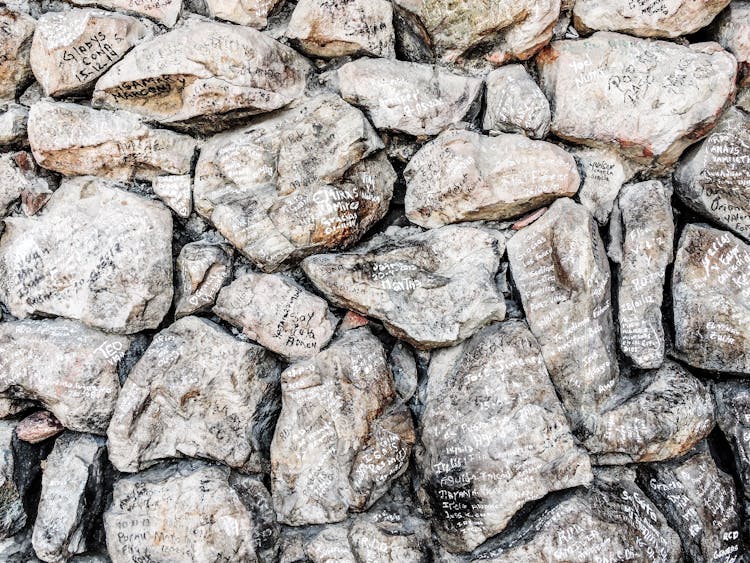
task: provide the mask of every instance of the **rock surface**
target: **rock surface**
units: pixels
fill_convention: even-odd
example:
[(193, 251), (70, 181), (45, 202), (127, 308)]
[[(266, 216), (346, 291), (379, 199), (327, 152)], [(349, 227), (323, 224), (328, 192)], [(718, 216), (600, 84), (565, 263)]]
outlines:
[(483, 129), (491, 132), (522, 133), (534, 139), (543, 139), (549, 131), (551, 116), (550, 104), (539, 87), (521, 64), (504, 66), (489, 73), (486, 79), (486, 108), (483, 120)]
[(49, 187), (48, 181), (36, 175), (36, 167), (30, 154), (24, 150), (16, 152), (0, 153), (0, 216), (4, 216), (15, 202), (26, 193), (35, 193), (47, 191)]
[(48, 411), (38, 411), (31, 414), (20, 421), (16, 427), (16, 434), (19, 439), (31, 443), (38, 443), (55, 436), (65, 430), (62, 424), (57, 420), (53, 414)]
[(0, 100), (13, 100), (33, 77), (29, 60), (30, 49), (36, 23), (34, 19), (27, 14), (15, 11), (3, 6), (0, 10)]
[(722, 46), (734, 55), (738, 62), (741, 70), (743, 84), (747, 84), (749, 77), (748, 73), (750, 60), (750, 3), (744, 0), (731, 2), (717, 19), (715, 38)]
[(261, 29), (266, 27), (269, 16), (274, 9), (283, 0), (206, 0), (206, 5), (209, 15), (214, 18), (231, 22), (241, 25)]
[(206, 239), (186, 244), (181, 250), (176, 262), (177, 274), (175, 316), (177, 318), (208, 310), (212, 307), (221, 288), (231, 277), (233, 251), (229, 244)]
[(27, 144), (27, 132), (28, 110), (25, 106), (13, 103), (2, 104), (2, 109), (0, 113), (0, 145)]
[(746, 499), (750, 499), (750, 385), (744, 381), (738, 380), (729, 380), (713, 384), (713, 393), (715, 398), (717, 423), (730, 445), (736, 465), (742, 493)]
[(13, 434), (17, 423), (12, 421), (0, 420), (0, 539), (9, 538), (22, 530), (27, 523), (27, 515), (24, 503), (24, 498), (31, 484), (34, 477), (39, 472), (39, 461), (40, 453), (37, 448), (18, 441)]
[(582, 205), (587, 208), (599, 224), (603, 225), (608, 222), (616, 199), (623, 184), (632, 178), (635, 168), (631, 163), (612, 150), (595, 148), (579, 148), (570, 151), (579, 165), (582, 181), (581, 186), (577, 194), (577, 198)]
[(121, 10), (127, 13), (145, 16), (167, 27), (174, 26), (181, 11), (183, 2), (180, 0), (157, 0), (150, 2), (143, 2), (140, 0), (68, 0), (73, 4), (79, 6), (97, 6), (113, 10)]
[(153, 179), (152, 186), (155, 195), (158, 197), (179, 216), (186, 219), (190, 216), (192, 208), (192, 179), (190, 175), (185, 175), (158, 176)]

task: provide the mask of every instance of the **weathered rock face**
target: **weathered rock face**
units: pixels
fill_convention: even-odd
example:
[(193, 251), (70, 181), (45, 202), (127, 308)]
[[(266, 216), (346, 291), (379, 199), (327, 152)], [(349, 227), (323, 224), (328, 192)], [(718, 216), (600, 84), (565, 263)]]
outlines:
[(55, 436), (65, 430), (62, 424), (48, 411), (37, 411), (23, 418), (16, 427), (16, 434), (19, 439), (31, 443), (38, 443)]
[(425, 232), (412, 228), (394, 229), (349, 253), (311, 256), (301, 265), (313, 283), (335, 304), (381, 320), (389, 332), (421, 349), (453, 345), (469, 337), (482, 326), (505, 317), (505, 302), (494, 282), (504, 244), (497, 232), (469, 226), (448, 226)]
[(93, 178), (77, 178), (64, 182), (51, 198), (42, 212), (34, 217), (10, 217), (5, 220), (6, 227), (0, 242), (0, 299), (16, 317), (24, 318), (36, 314), (55, 315), (80, 320), (91, 326), (108, 331), (127, 334), (157, 327), (169, 309), (172, 299), (171, 215), (162, 205), (116, 188), (104, 181)]
[(726, 437), (732, 449), (742, 490), (745, 498), (750, 499), (750, 386), (747, 382), (738, 380), (715, 382), (712, 387), (716, 405), (716, 416), (718, 425)]
[(115, 483), (113, 501), (104, 518), (109, 554), (114, 563), (128, 563), (143, 558), (154, 561), (192, 561), (198, 563), (212, 563), (226, 560), (271, 562), (278, 535), (278, 530), (271, 506), (270, 496), (260, 481), (252, 477), (233, 474), (226, 468), (193, 461), (157, 468), (121, 479)]
[(717, 22), (715, 38), (721, 45), (735, 56), (742, 71), (743, 84), (748, 82), (748, 64), (750, 60), (750, 4), (745, 1), (736, 1), (729, 4), (726, 10), (717, 18)]
[(130, 338), (122, 336), (109, 335), (69, 320), (57, 320), (0, 322), (0, 397), (32, 400), (44, 406), (68, 429), (104, 435), (115, 405), (120, 387), (117, 372), (118, 362), (128, 349)]
[(0, 100), (13, 100), (22, 88), (26, 86), (33, 76), (29, 61), (29, 54), (36, 21), (27, 14), (2, 7), (0, 11)]
[(28, 110), (25, 106), (13, 103), (1, 104), (0, 117), (0, 146), (16, 144), (27, 144), (27, 132)]
[(339, 340), (310, 360), (297, 363), (282, 373), (282, 407), (271, 446), (273, 504), (279, 521), (291, 525), (318, 524), (345, 520), (348, 511), (361, 511), (372, 505), (389, 487), (390, 482), (405, 471), (415, 438), (411, 415), (403, 403), (397, 403), (393, 380), (382, 345), (366, 327), (347, 331)]
[(633, 176), (635, 168), (630, 162), (624, 159), (616, 152), (608, 149), (588, 148), (570, 150), (579, 165), (581, 173), (582, 181), (577, 197), (581, 204), (588, 209), (598, 223), (603, 225), (608, 222), (615, 201), (623, 184)]
[(94, 175), (120, 180), (141, 179), (148, 180), (160, 175), (189, 173), (196, 141), (188, 136), (147, 126), (136, 115), (125, 112), (98, 111), (81, 105), (61, 102), (40, 101), (34, 104), (30, 110), (28, 126), (29, 140), (34, 157), (40, 165), (67, 176)]
[(229, 279), (231, 275), (233, 250), (228, 244), (207, 239), (187, 244), (182, 248), (176, 262), (177, 274), (175, 318), (177, 318), (208, 310), (212, 307), (221, 288)]
[(478, 110), (482, 92), (482, 80), (454, 74), (436, 66), (383, 59), (362, 58), (346, 64), (337, 71), (341, 95), (346, 101), (363, 108), (376, 128), (396, 131), (418, 136), (435, 135), (452, 125), (464, 121), (471, 121)]
[(281, 0), (206, 0), (206, 6), (211, 17), (258, 29), (261, 29), (267, 26), (268, 17)]
[(687, 47), (668, 42), (644, 40), (610, 32), (600, 32), (584, 40), (554, 42), (537, 57), (542, 87), (554, 108), (551, 131), (559, 137), (588, 145), (617, 147), (627, 156), (646, 163), (673, 164), (687, 146), (704, 136), (716, 122), (734, 90), (736, 60), (716, 43), (699, 43)]
[(483, 129), (491, 132), (522, 133), (534, 139), (543, 139), (549, 131), (551, 116), (550, 104), (539, 87), (522, 65), (508, 65), (490, 72), (486, 78), (486, 108), (483, 120)]
[(420, 421), (421, 447), (417, 456), (421, 470), (422, 495), (441, 543), (451, 551), (470, 551), (505, 528), (512, 516), (527, 502), (538, 499), (552, 491), (587, 484), (592, 478), (588, 456), (574, 439), (546, 369), (536, 340), (522, 321), (508, 321), (484, 329), (459, 346), (434, 352), (430, 361), (424, 411)]
[(195, 317), (185, 317), (159, 333), (130, 373), (123, 387), (107, 433), (109, 440), (109, 458), (120, 471), (135, 472), (168, 458), (191, 457), (217, 460), (244, 472), (268, 469), (267, 452), (272, 430), (272, 421), (278, 411), (279, 366), (274, 358), (263, 348), (236, 340), (212, 322)]
[(0, 216), (6, 215), (13, 203), (25, 194), (33, 194), (48, 191), (49, 186), (47, 181), (36, 174), (36, 167), (30, 154), (25, 151), (0, 153)]
[(312, 253), (344, 247), (354, 243), (387, 212), (397, 175), (382, 153), (374, 154), (384, 145), (363, 115), (336, 96), (327, 94), (308, 99), (304, 104), (242, 129), (215, 136), (203, 147), (197, 166), (194, 187), (195, 210), (213, 223), (223, 236), (264, 271), (274, 271), (285, 263), (295, 262)]
[(142, 2), (139, 0), (68, 0), (73, 4), (79, 6), (91, 6), (93, 5), (108, 9), (121, 10), (127, 13), (145, 16), (167, 27), (172, 27), (176, 22), (182, 8), (182, 0), (158, 0), (154, 2)]
[(301, 95), (305, 88), (309, 64), (293, 50), (252, 28), (204, 21), (197, 19), (187, 19), (183, 25), (165, 34), (139, 44), (97, 81), (93, 103), (107, 108), (129, 110), (156, 121), (174, 126), (200, 126), (203, 131), (221, 129), (233, 120), (275, 110), (285, 106)]
[(672, 291), (674, 308), (675, 354), (691, 365), (702, 369), (750, 374), (750, 322), (746, 310), (750, 297), (747, 268), (750, 263), (750, 247), (729, 233), (702, 225), (690, 224), (683, 230), (677, 252), (672, 280)]
[(576, 194), (580, 180), (575, 160), (561, 148), (543, 141), (532, 141), (521, 135), (501, 134), (495, 138), (468, 131), (447, 131), (424, 147), (411, 159), (404, 172), (407, 188), (404, 202), (407, 216), (413, 223), (429, 228), (462, 221), (507, 219), (548, 204), (558, 198)]
[(9, 538), (22, 530), (27, 522), (27, 516), (24, 505), (24, 497), (31, 484), (32, 480), (39, 470), (39, 463), (40, 451), (36, 448), (18, 441), (14, 436), (14, 431), (16, 423), (12, 421), (0, 420), (0, 538)]
[(153, 179), (152, 186), (155, 195), (158, 197), (179, 216), (186, 219), (190, 216), (192, 208), (192, 179), (190, 174), (182, 175), (158, 176)]

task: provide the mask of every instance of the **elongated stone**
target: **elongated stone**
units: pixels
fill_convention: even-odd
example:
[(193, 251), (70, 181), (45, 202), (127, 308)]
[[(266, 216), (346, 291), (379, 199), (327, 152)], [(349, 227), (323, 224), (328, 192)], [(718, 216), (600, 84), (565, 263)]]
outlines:
[(33, 77), (29, 60), (31, 44), (36, 22), (34, 18), (22, 12), (15, 11), (4, 6), (0, 10), (0, 100), (12, 101), (28, 83)]
[(735, 56), (738, 62), (741, 73), (741, 83), (747, 85), (750, 76), (748, 72), (750, 60), (750, 5), (745, 1), (735, 1), (730, 3), (716, 20), (714, 39)]
[(79, 6), (96, 6), (109, 9), (122, 11), (136, 15), (143, 15), (167, 27), (174, 26), (182, 9), (183, 0), (158, 0), (151, 2), (143, 2), (139, 0), (68, 0), (73, 4)]
[(224, 20), (234, 23), (259, 29), (266, 27), (269, 16), (276, 6), (281, 3), (281, 0), (206, 0), (206, 5), (210, 16), (217, 19)]
[(16, 428), (16, 435), (22, 440), (31, 443), (36, 443), (44, 441), (64, 431), (64, 428), (54, 415), (48, 411), (38, 411), (31, 414), (20, 421)]
[(15, 421), (0, 420), (0, 539), (10, 538), (22, 531), (27, 522), (27, 515), (24, 503), (24, 498), (33, 484), (33, 480), (39, 471), (39, 462), (42, 452), (39, 448), (20, 441), (15, 437), (14, 432), (16, 425)]

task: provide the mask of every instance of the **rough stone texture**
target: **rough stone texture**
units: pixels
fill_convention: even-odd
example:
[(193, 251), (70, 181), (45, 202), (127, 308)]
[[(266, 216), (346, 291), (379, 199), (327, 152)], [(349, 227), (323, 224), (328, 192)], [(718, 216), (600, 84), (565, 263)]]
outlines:
[(425, 232), (412, 228), (394, 228), (349, 253), (311, 256), (303, 262), (302, 267), (309, 278), (335, 304), (381, 320), (390, 333), (421, 349), (453, 345), (469, 337), (481, 327), (495, 320), (502, 320), (506, 314), (504, 301), (493, 280), (499, 266), (499, 260), (504, 251), (504, 242), (497, 232), (469, 226), (447, 226)]
[(503, 66), (489, 73), (486, 78), (486, 108), (483, 120), (483, 129), (491, 132), (522, 133), (534, 139), (542, 139), (547, 135), (550, 126), (551, 112), (549, 103), (539, 87), (521, 64)]
[(16, 423), (12, 421), (0, 420), (0, 539), (12, 537), (23, 529), (27, 521), (27, 516), (23, 500), (35, 475), (38, 474), (40, 451), (32, 446), (18, 441), (14, 435)]
[(447, 131), (423, 147), (411, 160), (404, 171), (407, 187), (404, 203), (407, 217), (414, 223), (427, 228), (463, 221), (507, 219), (548, 204), (558, 197), (574, 196), (579, 186), (580, 179), (574, 158), (556, 145), (542, 141), (533, 141), (521, 135), (505, 134), (489, 137), (468, 131)]
[(212, 307), (221, 288), (231, 277), (233, 250), (229, 244), (207, 239), (187, 244), (182, 248), (176, 262), (177, 275), (175, 317), (178, 318), (202, 311), (207, 311)]
[(736, 60), (716, 43), (701, 43), (685, 46), (663, 41), (651, 41), (608, 32), (599, 32), (587, 39), (554, 42), (537, 57), (542, 88), (554, 107), (551, 132), (564, 139), (589, 145), (618, 147), (624, 155), (646, 163), (655, 162), (668, 166), (675, 162), (685, 148), (705, 135), (715, 123), (734, 91)]
[(13, 100), (33, 77), (29, 61), (29, 54), (36, 21), (27, 14), (9, 9), (3, 6), (0, 10), (0, 100)]
[(27, 131), (28, 109), (21, 105), (13, 103), (1, 104), (0, 117), (0, 146), (5, 146), (15, 144), (27, 144)]
[(712, 387), (716, 405), (716, 413), (717, 423), (729, 442), (734, 458), (741, 487), (741, 491), (746, 499), (750, 499), (750, 384), (740, 380), (729, 380), (714, 383)]
[(402, 400), (407, 401), (415, 394), (418, 384), (418, 373), (415, 359), (413, 354), (406, 344), (399, 341), (393, 348), (389, 356), (389, 363), (394, 379), (396, 391)]
[(738, 61), (742, 76), (742, 83), (747, 84), (750, 77), (748, 73), (750, 60), (750, 3), (745, 0), (734, 0), (716, 20), (715, 39), (726, 49), (733, 54)]
[(5, 215), (13, 204), (25, 193), (36, 193), (48, 190), (49, 185), (46, 179), (39, 177), (36, 172), (36, 167), (30, 154), (24, 150), (16, 152), (0, 153), (0, 216)]
[(130, 373), (122, 389), (108, 431), (109, 458), (119, 471), (137, 472), (164, 459), (190, 457), (217, 460), (244, 472), (265, 470), (268, 466), (267, 452), (272, 430), (272, 421), (278, 411), (279, 367), (276, 360), (263, 348), (239, 341), (211, 322), (197, 317), (185, 317), (159, 333)]
[(411, 415), (403, 404), (397, 402), (393, 380), (382, 344), (367, 328), (352, 329), (311, 360), (298, 362), (282, 373), (282, 407), (271, 446), (273, 505), (279, 521), (291, 525), (318, 524), (345, 520), (348, 511), (363, 511), (384, 494), (391, 482), (406, 470), (415, 436)]
[(124, 191), (96, 178), (76, 178), (63, 183), (50, 199), (43, 211), (34, 217), (10, 217), (5, 220), (5, 231), (0, 241), (0, 299), (16, 317), (24, 318), (36, 314), (55, 315), (80, 320), (91, 326), (108, 331), (127, 334), (157, 327), (169, 309), (172, 299), (171, 215), (162, 205)]
[(435, 66), (391, 60), (362, 58), (346, 64), (337, 71), (341, 96), (348, 102), (362, 107), (376, 128), (396, 131), (418, 136), (423, 135), (435, 135), (452, 125), (464, 120), (471, 121), (477, 111), (482, 92), (482, 80), (452, 73)]
[(616, 152), (608, 149), (588, 148), (570, 150), (579, 165), (582, 181), (577, 197), (581, 204), (588, 209), (599, 224), (603, 225), (608, 222), (615, 201), (623, 184), (632, 178), (636, 168), (630, 162), (623, 158)]
[(96, 6), (113, 10), (121, 10), (127, 13), (145, 16), (167, 27), (174, 26), (181, 11), (182, 7), (182, 0), (158, 0), (151, 2), (143, 2), (139, 0), (67, 0), (71, 3), (78, 6)]
[(159, 176), (153, 179), (152, 187), (155, 195), (158, 197), (178, 215), (183, 218), (189, 218), (192, 208), (192, 180), (190, 175), (176, 175), (174, 176)]
[(283, 0), (206, 0), (206, 4), (208, 12), (211, 17), (258, 29), (261, 29), (267, 26), (268, 17), (274, 9)]
[(62, 424), (57, 420), (53, 414), (48, 411), (37, 411), (27, 416), (19, 422), (16, 428), (16, 434), (19, 439), (31, 443), (38, 443), (55, 436), (65, 430)]

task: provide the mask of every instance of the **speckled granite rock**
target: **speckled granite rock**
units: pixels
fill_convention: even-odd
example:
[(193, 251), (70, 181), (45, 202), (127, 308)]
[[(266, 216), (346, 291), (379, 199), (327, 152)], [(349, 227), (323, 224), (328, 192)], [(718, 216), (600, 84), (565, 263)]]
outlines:
[(0, 153), (0, 216), (5, 215), (19, 198), (23, 198), (24, 194), (45, 192), (50, 188), (47, 180), (39, 176), (34, 162), (30, 154), (24, 150), (16, 152)]
[(186, 244), (181, 250), (176, 262), (177, 273), (175, 314), (176, 318), (211, 309), (221, 288), (231, 277), (233, 250), (229, 244), (213, 240), (207, 239)]

